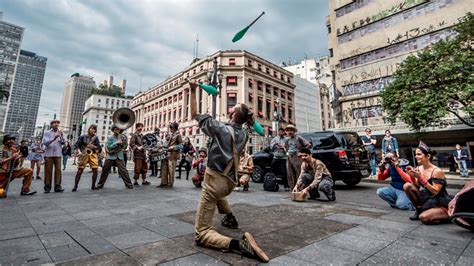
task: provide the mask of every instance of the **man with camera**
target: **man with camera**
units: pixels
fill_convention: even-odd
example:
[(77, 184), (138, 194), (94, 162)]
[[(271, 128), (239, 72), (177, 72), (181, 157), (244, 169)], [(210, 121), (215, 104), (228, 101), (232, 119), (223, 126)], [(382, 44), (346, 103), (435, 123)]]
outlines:
[(389, 187), (379, 188), (376, 193), (381, 198), (389, 204), (393, 208), (404, 210), (412, 210), (413, 208), (411, 201), (408, 198), (403, 188), (405, 181), (399, 173), (402, 170), (399, 165), (399, 161), (398, 156), (391, 152), (388, 152), (385, 157), (383, 163), (379, 166), (379, 170), (377, 177), (378, 180), (384, 180), (391, 176), (391, 181)]

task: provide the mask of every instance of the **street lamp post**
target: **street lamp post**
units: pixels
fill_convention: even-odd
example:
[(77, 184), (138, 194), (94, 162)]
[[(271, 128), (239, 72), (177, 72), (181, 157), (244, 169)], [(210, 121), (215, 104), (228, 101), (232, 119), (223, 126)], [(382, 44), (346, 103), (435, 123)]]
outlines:
[(280, 102), (280, 98), (278, 98), (276, 99), (277, 105), (277, 110), (274, 111), (275, 125), (274, 132), (278, 132), (278, 131), (280, 127), (280, 123), (282, 114), (281, 113)]
[(218, 89), (218, 93), (216, 95), (212, 95), (212, 116), (215, 120), (216, 117), (217, 107), (217, 96), (220, 95), (220, 92), (222, 88), (223, 73), (219, 73), (217, 65), (218, 64), (217, 59), (218, 58), (214, 58), (213, 61), (213, 69), (208, 71), (208, 77), (209, 85), (213, 86), (214, 88)]

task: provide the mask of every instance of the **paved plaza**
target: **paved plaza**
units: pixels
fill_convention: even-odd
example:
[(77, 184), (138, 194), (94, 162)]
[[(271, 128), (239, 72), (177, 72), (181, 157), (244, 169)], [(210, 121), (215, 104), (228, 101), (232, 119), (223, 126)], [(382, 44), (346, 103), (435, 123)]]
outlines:
[[(75, 168), (70, 165), (63, 177), (65, 193), (42, 194), (42, 181), (34, 180), (33, 185), (39, 194), (29, 197), (19, 197), (20, 180), (15, 180), (12, 184), (9, 198), (0, 200), (0, 265), (40, 264), (51, 263), (69, 265), (156, 265), (202, 265), (255, 264), (259, 262), (234, 254), (197, 247), (193, 242), (194, 217), (199, 197), (199, 190), (193, 187), (191, 181), (177, 180), (173, 189), (158, 189), (159, 179), (151, 178), (152, 186), (127, 190), (116, 174), (111, 174), (105, 188), (100, 191), (90, 191), (90, 173), (84, 173), (78, 192), (71, 193)], [(237, 238), (245, 231), (252, 232), (271, 259), (269, 264), (276, 265), (355, 265), (394, 264), (415, 265), (474, 265), (474, 234), (452, 224), (433, 226), (426, 226), (408, 219), (412, 212), (393, 210), (380, 200), (374, 192), (382, 184), (362, 183), (352, 190), (338, 184), (336, 202), (314, 201), (299, 203), (290, 201), (288, 192), (264, 192), (261, 184), (251, 184), (251, 191), (247, 193), (235, 192), (229, 197), (241, 229), (233, 230), (220, 226), (221, 215), (215, 214), (215, 225), (220, 232)]]

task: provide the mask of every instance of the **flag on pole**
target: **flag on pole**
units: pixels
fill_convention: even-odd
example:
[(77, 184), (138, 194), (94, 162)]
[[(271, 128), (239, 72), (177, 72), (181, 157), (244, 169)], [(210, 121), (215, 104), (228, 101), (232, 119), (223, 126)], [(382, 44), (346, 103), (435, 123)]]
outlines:
[(235, 34), (235, 35), (232, 40), (234, 43), (240, 40), (246, 33), (251, 26), (266, 13), (264, 12), (262, 12), (259, 16), (246, 27), (241, 30)]

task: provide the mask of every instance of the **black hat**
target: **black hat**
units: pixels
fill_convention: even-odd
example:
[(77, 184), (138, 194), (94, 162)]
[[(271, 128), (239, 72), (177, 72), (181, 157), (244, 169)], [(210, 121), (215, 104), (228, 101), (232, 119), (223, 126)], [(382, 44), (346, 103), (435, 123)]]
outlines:
[(7, 141), (11, 140), (13, 140), (11, 139), (16, 140), (16, 137), (12, 135), (8, 134), (6, 134), (5, 136), (4, 134), (3, 140), (3, 144), (5, 145)]
[(117, 128), (117, 129), (120, 128), (116, 125), (112, 125), (111, 130), (112, 131)]
[(179, 124), (176, 122), (172, 122), (171, 124), (170, 122), (169, 128), (172, 129), (176, 129), (176, 131), (179, 127)]

